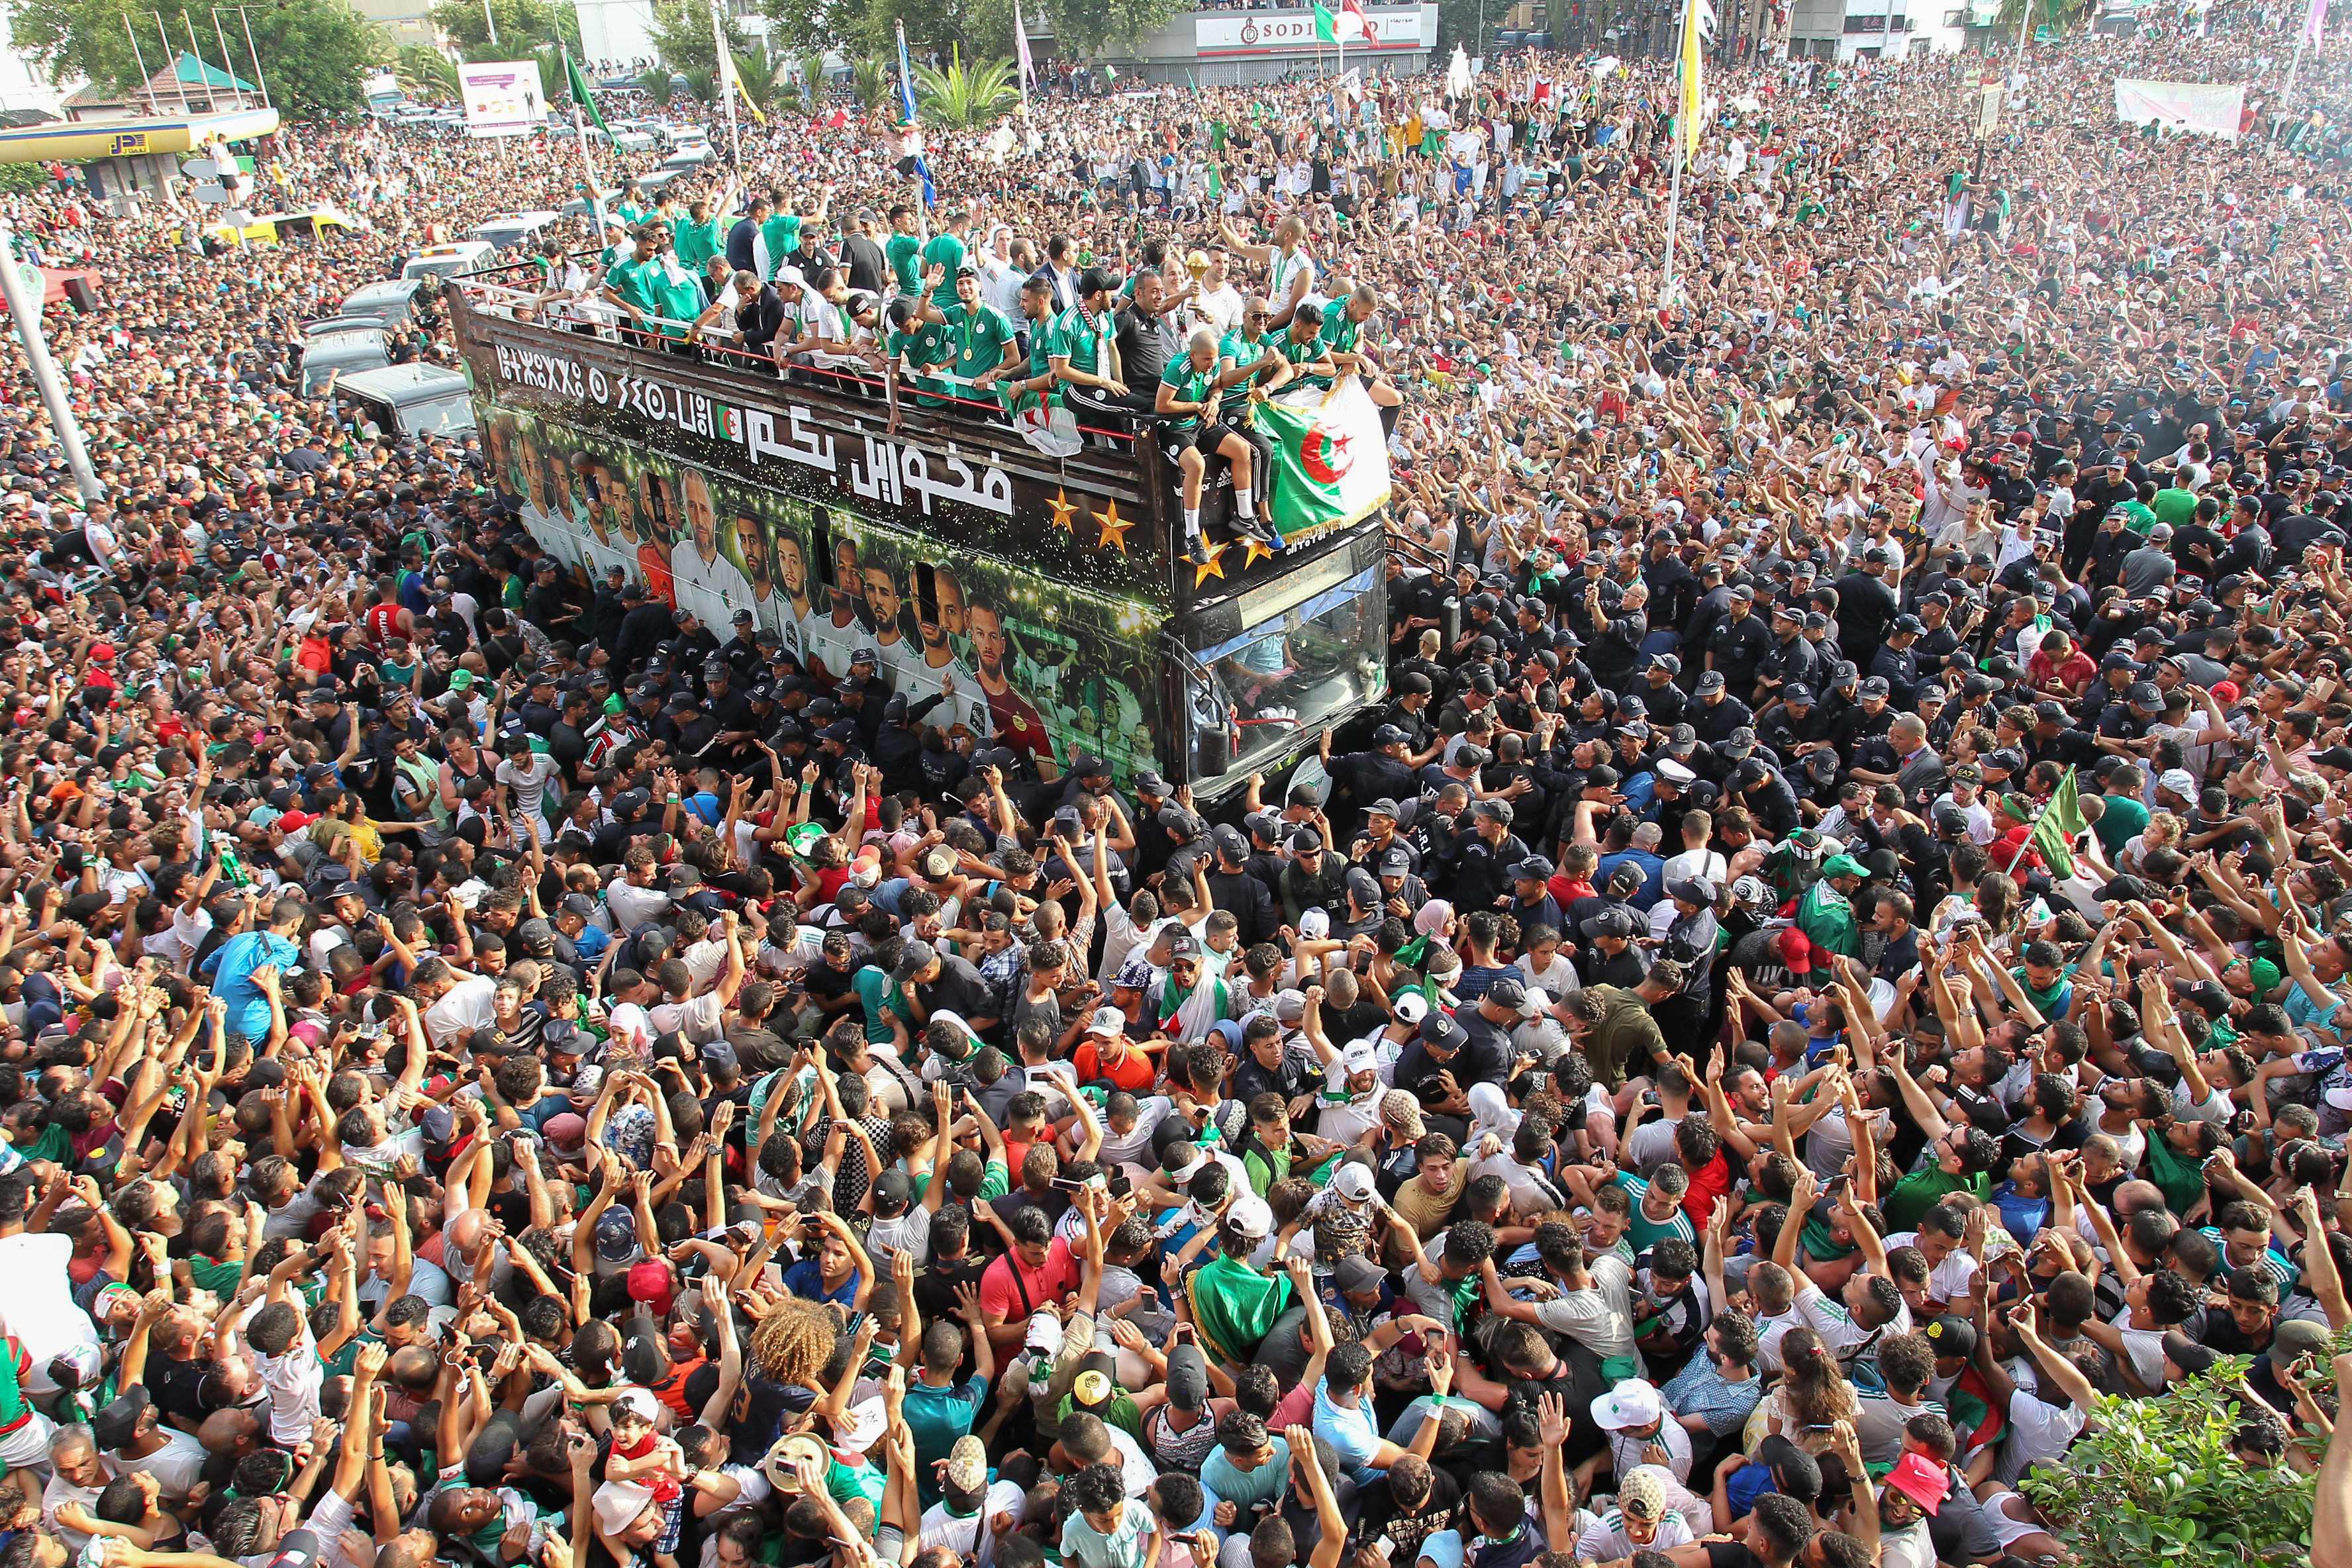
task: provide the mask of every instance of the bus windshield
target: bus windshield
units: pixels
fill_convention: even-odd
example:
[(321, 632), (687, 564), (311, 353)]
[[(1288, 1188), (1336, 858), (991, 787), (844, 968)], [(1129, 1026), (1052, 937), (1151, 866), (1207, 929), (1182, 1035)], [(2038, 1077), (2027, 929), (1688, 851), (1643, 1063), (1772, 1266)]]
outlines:
[(1385, 689), (1385, 613), (1380, 595), (1377, 564), (1298, 603), (1200, 656), (1217, 683), (1229, 732), (1224, 740), (1233, 763), (1242, 765), (1288, 742), (1295, 733), (1355, 704), (1377, 700)]

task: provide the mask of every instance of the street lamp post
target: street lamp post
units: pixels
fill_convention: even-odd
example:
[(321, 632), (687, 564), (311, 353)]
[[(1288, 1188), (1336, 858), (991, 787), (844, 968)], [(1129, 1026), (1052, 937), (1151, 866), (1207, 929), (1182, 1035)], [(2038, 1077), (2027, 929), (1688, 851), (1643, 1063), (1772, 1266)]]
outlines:
[(41, 300), (26, 284), (16, 253), (14, 227), (0, 220), (0, 291), (16, 324), (17, 332), (36, 384), (81, 497), (86, 502), (102, 498), (105, 492), (90, 462), (63, 382), (47, 345), (41, 318)]

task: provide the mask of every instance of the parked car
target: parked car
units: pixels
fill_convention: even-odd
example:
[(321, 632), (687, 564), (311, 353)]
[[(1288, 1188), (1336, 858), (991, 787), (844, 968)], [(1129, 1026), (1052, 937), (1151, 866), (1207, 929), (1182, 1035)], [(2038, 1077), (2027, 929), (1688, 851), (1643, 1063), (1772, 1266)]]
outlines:
[(559, 220), (559, 213), (543, 209), (535, 209), (482, 222), (470, 231), (469, 237), (486, 241), (501, 250), (507, 250), (526, 244), (541, 229)]
[(434, 365), (408, 363), (348, 373), (336, 379), (335, 394), (365, 408), (383, 433), (411, 438), (428, 436), (459, 437), (477, 428), (469, 379), (462, 371)]
[(382, 327), (340, 320), (321, 323), (304, 338), (299, 388), (303, 396), (318, 396), (344, 374), (387, 366), (390, 363), (388, 336)]
[(404, 264), (401, 277), (407, 279), (463, 277), (488, 269), (497, 263), (496, 248), (486, 240), (470, 238), (423, 247)]

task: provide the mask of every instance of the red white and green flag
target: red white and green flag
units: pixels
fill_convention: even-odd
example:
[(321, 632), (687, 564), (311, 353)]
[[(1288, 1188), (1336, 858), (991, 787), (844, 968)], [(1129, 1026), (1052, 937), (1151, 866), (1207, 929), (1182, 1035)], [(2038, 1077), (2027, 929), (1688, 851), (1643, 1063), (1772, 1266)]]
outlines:
[(1268, 500), (1269, 521), (1286, 543), (1296, 543), (1320, 531), (1358, 522), (1388, 501), (1391, 486), (1388, 455), (1378, 409), (1358, 378), (1346, 375), (1331, 388), (1273, 399), (1258, 405), (1257, 417), (1274, 447), (1276, 473)]

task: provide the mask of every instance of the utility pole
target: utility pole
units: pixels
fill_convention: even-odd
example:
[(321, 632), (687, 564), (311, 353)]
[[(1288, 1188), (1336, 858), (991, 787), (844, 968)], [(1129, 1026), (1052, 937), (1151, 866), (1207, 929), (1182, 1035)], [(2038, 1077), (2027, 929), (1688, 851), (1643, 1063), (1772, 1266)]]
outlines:
[(256, 72), (256, 84), (263, 93), (265, 106), (270, 106), (269, 91), (265, 73), (254, 43), (249, 20), (246, 6), (240, 5), (236, 6)]
[(63, 382), (46, 342), (38, 295), (27, 287), (16, 249), (14, 227), (0, 220), (0, 296), (5, 296), (35, 381), (81, 497), (86, 502), (101, 499), (105, 492), (90, 462)]

